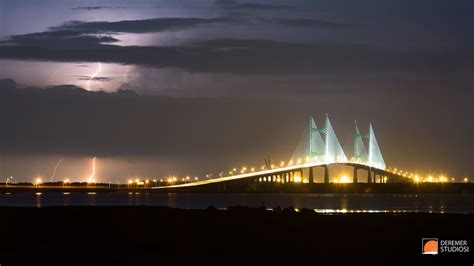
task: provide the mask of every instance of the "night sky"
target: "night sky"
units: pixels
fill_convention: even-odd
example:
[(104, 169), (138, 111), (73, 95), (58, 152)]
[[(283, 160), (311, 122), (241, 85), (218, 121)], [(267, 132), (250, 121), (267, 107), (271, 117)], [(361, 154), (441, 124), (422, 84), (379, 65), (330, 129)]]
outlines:
[(465, 176), (474, 177), (474, 135), (473, 82), (474, 68), (473, 33), (474, 1), (380, 1), (302, 1), (212, 0), (206, 1), (114, 1), (0, 0), (0, 178), (14, 176), (17, 181), (28, 180), (37, 175), (49, 177), (56, 162), (64, 157), (56, 177), (81, 180), (90, 173), (91, 158), (97, 157), (98, 181), (123, 180), (133, 176), (152, 177), (216, 174), (238, 166), (261, 166), (266, 155), (277, 161), (290, 159), (311, 114), (320, 128), (327, 112), (348, 157), (352, 156), (353, 122), (357, 120), (362, 131), (366, 131), (371, 121), (387, 165), (420, 173), (441, 173), (460, 179)]

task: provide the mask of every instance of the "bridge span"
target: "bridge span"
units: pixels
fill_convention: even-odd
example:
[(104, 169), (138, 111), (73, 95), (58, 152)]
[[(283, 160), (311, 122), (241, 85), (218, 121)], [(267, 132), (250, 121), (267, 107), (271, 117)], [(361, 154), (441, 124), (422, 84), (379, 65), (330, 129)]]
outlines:
[(312, 163), (290, 166), (268, 170), (266, 170), (235, 175), (188, 183), (164, 186), (153, 187), (153, 189), (179, 188), (200, 186), (219, 183), (223, 183), (241, 180), (249, 182), (277, 182), (282, 184), (289, 183), (308, 183), (310, 184), (317, 183), (313, 180), (315, 179), (314, 170), (318, 167), (324, 168), (324, 183), (330, 183), (329, 174), (329, 166), (334, 165), (344, 165), (353, 167), (354, 171), (352, 183), (360, 183), (358, 170), (362, 169), (367, 171), (367, 183), (372, 183), (403, 182), (408, 180), (404, 177), (382, 169), (373, 168), (363, 164), (346, 162), (348, 163), (340, 163), (326, 164)]
[(292, 183), (306, 183), (313, 184), (315, 179), (314, 169), (319, 167), (324, 169), (323, 183), (330, 183), (329, 167), (333, 165), (343, 165), (353, 167), (353, 183), (360, 183), (358, 170), (362, 169), (367, 171), (366, 183), (388, 183), (408, 181), (403, 176), (387, 171), (385, 163), (374, 133), (373, 127), (370, 123), (366, 134), (362, 134), (359, 129), (357, 123), (355, 123), (353, 139), (354, 144), (352, 157), (348, 159), (336, 135), (328, 116), (326, 115), (324, 123), (322, 127), (318, 128), (313, 118), (309, 117), (309, 122), (287, 166), (278, 168), (268, 166), (260, 171), (255, 171), (211, 179), (179, 184), (171, 184), (164, 186), (153, 187), (153, 189), (181, 188), (203, 186), (214, 184), (235, 182), (266, 183), (264, 182), (285, 184)]

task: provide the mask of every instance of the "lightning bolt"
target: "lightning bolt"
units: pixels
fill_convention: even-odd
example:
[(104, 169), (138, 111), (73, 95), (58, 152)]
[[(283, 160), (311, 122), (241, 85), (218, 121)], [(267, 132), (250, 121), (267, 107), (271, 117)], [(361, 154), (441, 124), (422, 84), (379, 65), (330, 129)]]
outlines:
[(97, 77), (97, 76), (100, 72), (102, 70), (102, 66), (101, 62), (98, 62), (98, 70), (97, 68), (96, 73), (95, 71), (87, 82), (87, 86), (86, 87), (87, 91), (90, 91), (90, 84), (93, 79)]
[(56, 164), (53, 169), (53, 173), (52, 174), (50, 177), (50, 182), (53, 182), (53, 178), (55, 177), (57, 168), (59, 167), (64, 158), (60, 158)]
[(96, 172), (96, 157), (94, 157), (92, 161), (92, 172), (89, 178), (88, 177), (88, 182), (93, 182), (94, 180), (94, 179)]

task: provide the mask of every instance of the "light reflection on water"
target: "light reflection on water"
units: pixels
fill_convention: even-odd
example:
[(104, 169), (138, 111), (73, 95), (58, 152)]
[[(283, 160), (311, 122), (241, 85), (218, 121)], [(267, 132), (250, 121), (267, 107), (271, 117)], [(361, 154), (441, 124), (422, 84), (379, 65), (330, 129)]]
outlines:
[(59, 206), (166, 206), (175, 208), (196, 209), (204, 209), (213, 204), (216, 208), (223, 209), (232, 206), (266, 207), (267, 209), (292, 207), (299, 210), (303, 208), (311, 209), (318, 213), (328, 214), (351, 213), (414, 213), (418, 212), (437, 213), (474, 213), (474, 195), (442, 194), (324, 194), (298, 193), (230, 193), (226, 194), (208, 193), (150, 193), (145, 191), (141, 192), (92, 192), (8, 192), (0, 194), (0, 206), (28, 206), (32, 207)]

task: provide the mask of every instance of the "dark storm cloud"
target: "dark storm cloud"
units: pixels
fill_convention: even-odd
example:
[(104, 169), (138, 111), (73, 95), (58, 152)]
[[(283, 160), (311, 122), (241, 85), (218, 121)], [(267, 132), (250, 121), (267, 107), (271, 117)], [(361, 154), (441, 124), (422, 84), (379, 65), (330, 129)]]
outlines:
[(259, 10), (257, 11), (264, 10), (276, 10), (289, 9), (294, 8), (293, 6), (285, 5), (271, 5), (267, 4), (251, 3), (240, 3), (230, 6), (229, 8), (233, 9), (242, 10)]
[(441, 71), (464, 71), (473, 67), (473, 58), (465, 53), (453, 51), (428, 52), (424, 53), (401, 52), (371, 48), (365, 45), (349, 44), (306, 44), (288, 43), (264, 40), (252, 40), (220, 39), (198, 42), (191, 45), (162, 47), (114, 46), (100, 43), (103, 38), (109, 41), (113, 40), (106, 37), (98, 37), (82, 36), (75, 37), (76, 42), (72, 41), (69, 37), (57, 38), (55, 33), (51, 38), (47, 32), (39, 38), (27, 35), (23, 37), (19, 36), (14, 38), (19, 45), (8, 45), (0, 46), (0, 58), (69, 61), (111, 62), (158, 67), (173, 67), (185, 69), (194, 72), (238, 73), (245, 74), (275, 74), (279, 73), (292, 74), (358, 73), (365, 71), (405, 71), (418, 72)]
[(93, 47), (98, 47), (102, 43), (109, 43), (119, 41), (116, 39), (109, 36), (86, 35), (75, 31), (67, 30), (59, 30), (55, 31), (50, 31), (20, 35), (11, 36), (10, 40), (1, 42), (0, 43), (12, 43), (32, 47), (44, 47), (48, 49), (55, 49), (66, 50), (71, 48), (80, 49), (87, 49)]
[(104, 6), (87, 6), (83, 7), (73, 7), (72, 10), (85, 10), (89, 11), (105, 9), (124, 9), (127, 7), (122, 7)]
[(9, 40), (0, 42), (0, 44), (14, 44), (32, 47), (45, 47), (49, 49), (59, 49), (63, 50), (72, 49), (78, 49), (82, 50), (92, 48), (96, 48), (103, 43), (108, 43), (117, 42), (118, 40), (110, 36), (104, 36), (99, 34), (117, 33), (121, 32), (132, 33), (161, 32), (159, 31), (173, 30), (197, 26), (202, 24), (223, 23), (235, 22), (237, 19), (227, 18), (155, 18), (157, 19), (137, 20), (132, 20), (112, 22), (101, 21), (97, 22), (70, 21), (56, 27), (51, 27), (50, 30), (42, 32), (18, 35), (11, 36)]
[(138, 96), (135, 91), (127, 90), (120, 90), (113, 93), (109, 93), (101, 91), (88, 91), (80, 87), (73, 85), (57, 85), (44, 87), (22, 87), (17, 84), (15, 80), (7, 78), (8, 79), (0, 79), (0, 95), (5, 96), (25, 97), (38, 96), (54, 96), (56, 95), (61, 97), (64, 96), (87, 96), (85, 95), (94, 96)]
[(240, 3), (236, 1), (230, 0), (215, 0), (215, 4), (224, 8), (234, 10), (253, 10), (257, 11), (272, 10), (282, 10), (291, 9), (295, 7), (288, 5), (280, 5), (266, 4), (256, 3), (246, 2)]
[(169, 30), (174, 30), (192, 27), (204, 24), (221, 23), (229, 23), (237, 21), (233, 18), (219, 17), (217, 18), (160, 18), (140, 20), (129, 20), (113, 22), (101, 21), (88, 22), (82, 21), (71, 21), (57, 27), (51, 27), (51, 30), (56, 31), (60, 30), (67, 31), (72, 31), (82, 33), (125, 32), (123, 33), (138, 33), (159, 32)]
[(338, 30), (343, 30), (358, 29), (363, 28), (359, 25), (333, 22), (324, 20), (316, 19), (294, 18), (272, 18), (270, 19), (264, 19), (265, 21), (275, 23), (281, 25), (293, 27), (311, 27), (331, 29)]
[(0, 79), (0, 88), (6, 90), (10, 91), (11, 90), (15, 89), (17, 86), (16, 82), (12, 79)]

